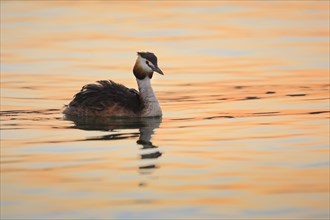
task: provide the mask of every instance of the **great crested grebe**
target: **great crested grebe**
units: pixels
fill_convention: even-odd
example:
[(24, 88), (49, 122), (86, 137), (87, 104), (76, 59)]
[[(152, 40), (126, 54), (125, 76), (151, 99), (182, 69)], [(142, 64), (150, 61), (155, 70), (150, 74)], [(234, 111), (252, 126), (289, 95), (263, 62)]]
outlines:
[(134, 89), (130, 89), (120, 84), (118, 84), (110, 80), (105, 80), (97, 81), (99, 84), (88, 84), (82, 87), (81, 91), (76, 94), (71, 102), (66, 107), (63, 113), (68, 115), (83, 116), (115, 117), (158, 117), (163, 115), (158, 101), (151, 86), (151, 79), (153, 75), (153, 72), (157, 72), (162, 75), (164, 75), (157, 63), (157, 58), (152, 52), (137, 52), (138, 56), (134, 66), (133, 71), (137, 81), (139, 92)]

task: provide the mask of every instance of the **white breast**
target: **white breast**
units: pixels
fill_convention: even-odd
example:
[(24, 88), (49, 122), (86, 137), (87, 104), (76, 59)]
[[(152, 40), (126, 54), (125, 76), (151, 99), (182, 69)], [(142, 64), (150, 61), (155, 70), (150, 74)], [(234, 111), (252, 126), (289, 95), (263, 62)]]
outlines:
[(153, 90), (151, 86), (151, 82), (149, 77), (146, 77), (142, 80), (137, 79), (137, 83), (139, 88), (141, 99), (142, 97), (143, 102), (145, 107), (142, 112), (142, 116), (146, 117), (150, 117), (161, 116), (162, 114), (158, 99), (157, 99)]

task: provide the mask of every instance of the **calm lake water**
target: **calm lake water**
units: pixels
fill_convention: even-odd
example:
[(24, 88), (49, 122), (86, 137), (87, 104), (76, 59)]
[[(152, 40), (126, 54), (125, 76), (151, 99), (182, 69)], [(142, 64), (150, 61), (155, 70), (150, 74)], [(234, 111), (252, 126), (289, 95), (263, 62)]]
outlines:
[[(202, 1), (121, 2), (101, 1), (1, 1), (1, 219), (110, 219), (222, 219), (308, 219), (329, 218), (329, 1)], [(132, 88), (137, 88), (132, 71), (137, 51), (152, 51), (158, 56), (159, 64), (165, 75), (154, 75), (153, 86), (163, 110), (163, 119), (89, 119), (65, 118), (61, 112), (64, 106), (83, 85), (103, 79), (111, 79)]]

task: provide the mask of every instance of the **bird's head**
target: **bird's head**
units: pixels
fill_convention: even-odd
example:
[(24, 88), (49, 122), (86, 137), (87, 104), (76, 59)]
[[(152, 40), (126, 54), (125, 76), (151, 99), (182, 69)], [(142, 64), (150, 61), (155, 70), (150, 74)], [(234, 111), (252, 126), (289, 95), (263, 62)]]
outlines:
[(157, 57), (153, 54), (155, 53), (147, 52), (137, 52), (138, 57), (134, 66), (133, 72), (136, 78), (141, 80), (148, 76), (151, 79), (153, 75), (153, 72), (157, 72), (162, 75), (164, 75), (164, 74), (160, 68), (158, 66), (157, 61)]

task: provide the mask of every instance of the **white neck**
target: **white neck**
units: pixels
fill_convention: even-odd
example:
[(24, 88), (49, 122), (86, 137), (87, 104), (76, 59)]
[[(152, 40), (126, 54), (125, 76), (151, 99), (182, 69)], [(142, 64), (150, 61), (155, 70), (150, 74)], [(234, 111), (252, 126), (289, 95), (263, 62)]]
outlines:
[(157, 116), (161, 116), (162, 114), (159, 103), (156, 97), (151, 85), (151, 81), (149, 77), (145, 77), (145, 78), (141, 80), (137, 79), (137, 82), (141, 97), (145, 106), (145, 107), (142, 113), (142, 116), (149, 117)]

